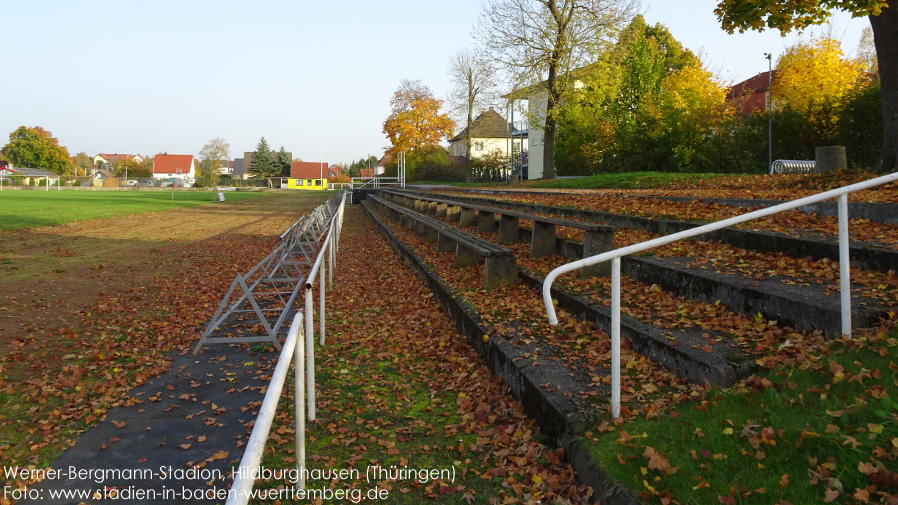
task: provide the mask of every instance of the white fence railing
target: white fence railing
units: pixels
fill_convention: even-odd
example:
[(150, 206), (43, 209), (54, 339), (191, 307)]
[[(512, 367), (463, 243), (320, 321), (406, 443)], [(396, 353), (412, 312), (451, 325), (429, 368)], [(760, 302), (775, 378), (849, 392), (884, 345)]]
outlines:
[[(254, 475), (260, 467), (265, 447), (292, 357), (294, 369), (295, 402), (294, 406), (298, 487), (304, 490), (305, 482), (305, 423), (307, 414), (309, 420), (315, 420), (314, 311), (313, 287), (317, 274), (320, 294), (319, 310), (320, 330), (320, 345), (325, 343), (325, 269), (328, 275), (328, 284), (332, 288), (333, 274), (345, 210), (345, 198), (343, 198), (336, 212), (331, 219), (327, 235), (316, 259), (306, 278), (304, 302), (304, 311), (296, 314), (282, 348), (281, 353), (228, 496), (226, 505), (243, 505), (248, 502), (255, 482)], [(300, 331), (304, 331), (304, 345), (299, 340)]]
[(353, 177), (351, 180), (350, 189), (378, 189), (384, 187), (404, 187), (404, 181), (399, 177)]
[(552, 283), (562, 274), (607, 261), (612, 260), (611, 289), (611, 334), (612, 414), (616, 419), (620, 414), (620, 258), (673, 242), (725, 228), (741, 223), (833, 198), (838, 198), (841, 310), (841, 320), (842, 334), (851, 337), (851, 306), (848, 219), (848, 194), (898, 180), (898, 172), (866, 181), (766, 208), (633, 245), (617, 249), (562, 265), (551, 271), (545, 278), (542, 289), (543, 298), (550, 325), (557, 325), (558, 321), (551, 295)]

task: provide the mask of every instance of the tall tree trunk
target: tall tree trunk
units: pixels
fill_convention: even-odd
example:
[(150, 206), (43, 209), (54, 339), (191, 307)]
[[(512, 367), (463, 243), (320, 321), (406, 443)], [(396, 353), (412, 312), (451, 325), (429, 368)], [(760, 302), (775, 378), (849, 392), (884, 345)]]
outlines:
[(546, 83), (548, 95), (544, 131), (543, 172), (542, 179), (553, 179), (556, 177), (554, 163), (554, 152), (556, 121), (555, 116), (555, 108), (557, 107), (560, 95), (560, 90), (558, 90), (557, 71), (556, 65), (557, 59), (553, 53), (552, 63), (549, 66), (548, 77)]
[(890, 1), (890, 6), (881, 10), (880, 16), (869, 16), (874, 38), (874, 44), (876, 49), (882, 90), (883, 124), (884, 141), (879, 161), (874, 165), (874, 171), (881, 173), (888, 173), (898, 171), (898, 4)]
[(473, 111), (475, 99), (474, 93), (473, 70), (469, 65), (467, 72), (468, 95), (467, 106), (467, 114), (466, 137), (466, 146), (465, 157), (469, 165), (471, 161), (471, 150), (472, 146), (471, 133), (473, 118)]

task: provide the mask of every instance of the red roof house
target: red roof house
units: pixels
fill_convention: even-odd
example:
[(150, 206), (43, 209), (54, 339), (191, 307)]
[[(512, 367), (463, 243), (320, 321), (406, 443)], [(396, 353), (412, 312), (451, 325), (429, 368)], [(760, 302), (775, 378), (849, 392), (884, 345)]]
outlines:
[(144, 161), (143, 157), (139, 155), (123, 154), (116, 153), (112, 154), (108, 153), (98, 153), (93, 159), (93, 164), (98, 164), (101, 162), (108, 165), (112, 165), (124, 159), (133, 159), (139, 163)]
[[(740, 110), (746, 114), (750, 114), (754, 112), (766, 110), (768, 93), (769, 72), (762, 72), (753, 77), (732, 86), (727, 95), (726, 102), (736, 102)], [(772, 79), (774, 82), (777, 76), (778, 70), (773, 70)]]
[(335, 165), (331, 166), (327, 169), (328, 173), (328, 178), (334, 177), (342, 174), (343, 172), (343, 167), (339, 165)]
[(164, 153), (156, 155), (153, 160), (153, 177), (159, 179), (174, 177), (180, 177), (195, 178), (195, 165), (193, 155), (179, 155)]
[(318, 162), (293, 161), (291, 165), (290, 176), (291, 178), (304, 179), (310, 179), (327, 178), (329, 175), (328, 163)]

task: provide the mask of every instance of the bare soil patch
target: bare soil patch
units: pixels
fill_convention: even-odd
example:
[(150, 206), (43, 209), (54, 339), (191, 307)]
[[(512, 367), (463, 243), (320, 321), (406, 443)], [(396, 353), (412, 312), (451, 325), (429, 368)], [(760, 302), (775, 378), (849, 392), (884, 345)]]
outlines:
[(332, 194), (289, 193), (219, 205), (211, 205), (19, 231), (0, 234), (0, 441), (0, 459), (3, 465), (45, 464), (59, 454), (82, 430), (103, 417), (108, 409), (120, 403), (126, 392), (167, 367), (169, 351), (189, 347), (199, 337), (198, 329), (206, 323), (236, 272), (246, 270), (272, 250), (281, 232)]

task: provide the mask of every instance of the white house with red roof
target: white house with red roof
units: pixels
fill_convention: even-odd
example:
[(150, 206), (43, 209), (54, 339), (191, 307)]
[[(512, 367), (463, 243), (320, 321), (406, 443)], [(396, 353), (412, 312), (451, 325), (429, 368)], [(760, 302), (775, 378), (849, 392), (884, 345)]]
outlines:
[(180, 155), (164, 153), (159, 153), (153, 159), (153, 168), (152, 175), (154, 179), (179, 178), (184, 178), (193, 179), (196, 173), (195, 164), (193, 155)]
[(123, 154), (116, 153), (112, 154), (108, 153), (98, 153), (93, 159), (93, 164), (99, 165), (102, 161), (102, 163), (110, 166), (123, 159), (132, 159), (141, 164), (145, 159), (139, 155)]

